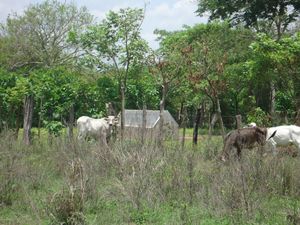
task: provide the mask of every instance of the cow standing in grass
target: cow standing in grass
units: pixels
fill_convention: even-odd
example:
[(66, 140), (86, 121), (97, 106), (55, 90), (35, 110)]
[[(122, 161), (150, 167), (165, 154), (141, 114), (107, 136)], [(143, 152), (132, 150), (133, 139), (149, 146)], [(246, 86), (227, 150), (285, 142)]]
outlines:
[[(282, 126), (271, 127), (267, 128), (267, 135), (268, 143), (270, 143), (272, 147), (273, 154), (277, 154), (277, 146), (285, 147), (291, 145), (295, 145), (300, 153), (300, 127), (295, 125), (280, 125)], [(252, 127), (256, 127), (256, 123), (250, 123), (249, 126)], [(272, 133), (276, 132), (276, 135), (272, 137)]]
[[(235, 130), (232, 131), (227, 134), (224, 140), (224, 145), (222, 154), (221, 158), (224, 162), (225, 161), (229, 158), (229, 154), (231, 150), (235, 148), (237, 151), (237, 155), (240, 159), (242, 149), (247, 148), (252, 148), (257, 144), (262, 146), (266, 143), (267, 135), (267, 129), (265, 128), (253, 127), (249, 127), (247, 128), (243, 128)], [(276, 132), (275, 132), (271, 135), (274, 136)]]
[(268, 130), (268, 134), (270, 134), (275, 131), (276, 131), (276, 135), (272, 138), (270, 138), (269, 142), (271, 143), (273, 152), (276, 154), (277, 152), (276, 146), (288, 146), (292, 144), (296, 146), (298, 149), (299, 152), (300, 150), (300, 127), (295, 125), (284, 125), (280, 126), (267, 128)]
[(109, 116), (104, 118), (98, 119), (91, 118), (87, 116), (83, 116), (79, 118), (78, 118), (77, 122), (78, 134), (78, 139), (81, 140), (90, 137), (101, 142), (106, 146), (107, 146), (107, 139), (112, 135), (114, 127), (117, 123), (117, 118), (114, 116)]

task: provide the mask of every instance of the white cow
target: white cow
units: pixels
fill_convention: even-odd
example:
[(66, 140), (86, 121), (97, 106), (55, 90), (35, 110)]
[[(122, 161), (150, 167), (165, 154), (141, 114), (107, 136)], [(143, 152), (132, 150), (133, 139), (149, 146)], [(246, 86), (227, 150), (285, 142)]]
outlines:
[(107, 138), (111, 135), (113, 131), (113, 127), (117, 122), (117, 118), (114, 116), (110, 116), (103, 118), (99, 119), (95, 119), (87, 116), (83, 116), (78, 118), (77, 122), (78, 134), (78, 138), (79, 140), (84, 139), (88, 137), (91, 137), (102, 142), (103, 144), (107, 146)]
[(295, 125), (281, 125), (283, 126), (272, 127), (268, 128), (268, 134), (274, 133), (276, 130), (276, 135), (275, 133), (274, 137), (270, 138), (269, 143), (271, 143), (273, 152), (276, 153), (277, 153), (276, 146), (287, 146), (291, 144), (294, 144), (298, 149), (300, 152), (300, 127), (299, 127)]

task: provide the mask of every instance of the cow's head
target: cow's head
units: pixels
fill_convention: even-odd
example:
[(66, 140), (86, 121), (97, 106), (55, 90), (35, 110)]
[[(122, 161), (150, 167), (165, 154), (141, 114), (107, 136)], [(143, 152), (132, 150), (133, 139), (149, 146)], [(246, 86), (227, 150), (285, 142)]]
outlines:
[(260, 145), (264, 145), (266, 141), (267, 131), (267, 129), (266, 128), (254, 127), (253, 127), (255, 130), (256, 137), (257, 139), (257, 143), (262, 144)]
[(118, 122), (118, 118), (114, 116), (109, 116), (104, 119), (107, 121), (107, 122), (109, 126), (113, 126), (117, 124)]

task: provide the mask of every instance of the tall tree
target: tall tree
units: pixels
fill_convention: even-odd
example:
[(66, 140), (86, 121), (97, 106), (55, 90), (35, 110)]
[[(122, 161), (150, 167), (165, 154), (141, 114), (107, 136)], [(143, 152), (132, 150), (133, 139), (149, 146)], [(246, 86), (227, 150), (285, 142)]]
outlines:
[(162, 135), (164, 119), (163, 116), (166, 105), (167, 99), (169, 103), (171, 99), (168, 100), (168, 96), (172, 93), (177, 93), (176, 97), (177, 95), (182, 97), (176, 99), (182, 102), (180, 102), (178, 107), (185, 106), (181, 108), (183, 108), (187, 105), (186, 102), (187, 102), (185, 97), (190, 93), (187, 89), (180, 87), (186, 87), (183, 85), (185, 80), (183, 76), (186, 70), (185, 66), (185, 57), (182, 53), (182, 49), (186, 47), (184, 32), (178, 31), (172, 32), (168, 32), (164, 30), (155, 30), (154, 34), (158, 35), (158, 40), (160, 41), (160, 45), (159, 49), (150, 54), (149, 61), (150, 65), (149, 66), (150, 71), (156, 79), (158, 84), (161, 88), (160, 93), (161, 93), (160, 108), (160, 127), (159, 144), (162, 144), (163, 134)]
[[(284, 111), (291, 110), (296, 110), (298, 114), (295, 122), (300, 125), (300, 93), (299, 89), (300, 85), (300, 77), (299, 73), (300, 63), (299, 59), (300, 51), (300, 35), (298, 32), (295, 36), (291, 37), (282, 38), (282, 40), (276, 41), (265, 35), (260, 35), (256, 42), (251, 45), (252, 57), (248, 62), (249, 68), (254, 79), (262, 81), (260, 75), (266, 73), (270, 74), (277, 83), (279, 92), (278, 93), (279, 99), (277, 102), (277, 108)], [(293, 104), (288, 105), (288, 101)]]
[(68, 41), (70, 31), (82, 32), (85, 26), (89, 25), (92, 21), (92, 16), (88, 13), (86, 8), (82, 8), (78, 9), (75, 4), (65, 4), (55, 0), (47, 0), (40, 4), (32, 5), (27, 8), (22, 15), (13, 14), (12, 16), (9, 16), (4, 27), (3, 35), (9, 39), (9, 45), (7, 49), (10, 53), (6, 62), (10, 68), (16, 69), (24, 67), (36, 68), (37, 67), (48, 67), (60, 65), (65, 65), (73, 63), (80, 51), (79, 47)]
[(210, 23), (206, 25), (196, 25), (188, 30), (189, 40), (193, 48), (193, 73), (190, 74), (189, 79), (193, 82), (194, 87), (206, 94), (210, 98), (213, 105), (214, 116), (211, 122), (212, 127), (219, 119), (223, 133), (224, 133), (223, 126), (223, 121), (221, 115), (221, 107), (220, 100), (225, 91), (228, 90), (228, 80), (227, 68), (232, 65), (237, 63), (241, 60), (245, 50), (248, 46), (247, 44), (251, 39), (251, 35), (246, 32), (242, 29), (233, 29), (226, 23)]
[[(288, 29), (292, 27), (291, 24), (299, 19), (300, 11), (300, 2), (293, 0), (256, 0), (252, 1), (244, 0), (230, 0), (226, 1), (218, 0), (198, 0), (198, 5), (197, 14), (202, 15), (206, 12), (210, 13), (209, 19), (212, 20), (217, 19), (221, 19), (223, 20), (228, 19), (232, 25), (245, 25), (246, 27), (253, 28), (257, 31), (266, 33), (273, 36), (276, 40), (280, 40), (285, 33), (287, 33)], [(275, 88), (276, 84), (272, 80), (272, 76), (270, 76), (268, 81), (269, 85), (269, 103), (270, 101), (269, 112), (273, 115), (275, 111), (275, 97), (276, 93)]]
[(269, 32), (273, 29), (275, 29), (275, 34), (278, 40), (286, 32), (290, 24), (298, 19), (300, 11), (300, 2), (293, 0), (256, 0), (252, 1), (244, 0), (229, 0), (225, 1), (219, 0), (198, 0), (198, 5), (197, 14), (202, 15), (206, 12), (210, 13), (209, 19), (212, 20), (216, 19), (220, 19), (224, 20), (228, 18), (232, 25), (243, 24), (247, 27), (251, 27), (256, 29), (257, 31), (264, 32), (268, 31)]
[(107, 14), (107, 17), (98, 24), (89, 28), (85, 34), (81, 37), (81, 41), (93, 63), (93, 64), (98, 71), (105, 71), (110, 73), (117, 78), (120, 87), (121, 103), (121, 137), (123, 140), (124, 125), (125, 119), (124, 115), (125, 109), (125, 96), (128, 76), (134, 65), (141, 64), (148, 47), (146, 42), (142, 39), (140, 34), (141, 30), (141, 26), (144, 18), (144, 11), (141, 9), (135, 9), (127, 8), (125, 9), (121, 9), (117, 12), (111, 11)]
[[(41, 4), (31, 5), (20, 16), (16, 14), (9, 16), (6, 22), (2, 27), (1, 37), (7, 39), (6, 44), (1, 46), (1, 50), (6, 51), (6, 57), (1, 59), (8, 68), (12, 70), (17, 70), (26, 77), (29, 77), (33, 69), (46, 67), (47, 68), (59, 65), (69, 65), (73, 63), (80, 51), (74, 44), (68, 41), (70, 31), (74, 31), (81, 32), (85, 26), (91, 23), (92, 17), (84, 7), (79, 9), (73, 4), (69, 4), (61, 3), (56, 0), (47, 0)], [(32, 120), (32, 116), (34, 96), (32, 92), (28, 92), (24, 101), (24, 140), (27, 144), (30, 143), (30, 131)]]

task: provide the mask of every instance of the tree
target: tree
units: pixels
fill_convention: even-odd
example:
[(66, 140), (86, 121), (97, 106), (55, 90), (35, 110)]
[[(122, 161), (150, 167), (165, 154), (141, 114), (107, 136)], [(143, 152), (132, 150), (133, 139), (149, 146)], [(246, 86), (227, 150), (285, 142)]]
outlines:
[(35, 99), (36, 104), (39, 117), (37, 122), (38, 124), (38, 128), (40, 128), (42, 124), (47, 125), (51, 129), (51, 125), (60, 123), (61, 125), (64, 124), (68, 127), (68, 134), (71, 139), (73, 135), (73, 127), (75, 116), (74, 108), (77, 103), (79, 99), (80, 91), (82, 88), (82, 80), (77, 73), (69, 69), (62, 67), (56, 67), (58, 68), (45, 69), (41, 69), (32, 71), (31, 76), (32, 81), (31, 83), (34, 88), (33, 92)]
[[(284, 109), (284, 111), (288, 109), (294, 108), (299, 116), (300, 108), (300, 93), (299, 89), (300, 85), (299, 72), (300, 60), (299, 62), (300, 48), (300, 35), (298, 32), (295, 36), (282, 38), (281, 40), (276, 41), (272, 39), (266, 35), (260, 35), (256, 42), (251, 45), (252, 54), (252, 58), (248, 62), (249, 69), (252, 77), (256, 80), (261, 79), (261, 74), (269, 74), (276, 82), (278, 91), (278, 100), (276, 100), (278, 109)], [(280, 102), (283, 97), (286, 105), (288, 102), (287, 96), (293, 96), (292, 106), (285, 106)], [(299, 124), (299, 117), (296, 122)]]
[(47, 0), (40, 4), (32, 5), (27, 8), (21, 16), (14, 14), (8, 17), (6, 23), (3, 27), (2, 35), (8, 39), (8, 45), (6, 49), (8, 51), (6, 63), (10, 69), (17, 69), (27, 67), (33, 68), (42, 67), (49, 67), (61, 65), (71, 65), (77, 58), (80, 51), (79, 47), (68, 41), (70, 32), (79, 32), (81, 33), (84, 28), (92, 22), (92, 16), (88, 13), (86, 8), (82, 8), (78, 9), (74, 4), (65, 4), (55, 0)]
[[(172, 32), (168, 32), (164, 30), (155, 30), (154, 34), (158, 35), (158, 39), (160, 42), (160, 46), (158, 50), (152, 52), (149, 57), (149, 69), (150, 73), (154, 76), (160, 88), (161, 97), (160, 104), (160, 132), (163, 132), (163, 128), (164, 120), (163, 116), (166, 105), (167, 100), (169, 95), (178, 91), (180, 87), (184, 87), (184, 82), (183, 76), (186, 70), (185, 65), (185, 57), (183, 56), (181, 51), (186, 47), (184, 36), (184, 32), (178, 31)], [(184, 109), (187, 104), (183, 104), (187, 101), (185, 98), (189, 92), (186, 89), (178, 95), (182, 97), (180, 100)], [(160, 139), (158, 144), (162, 144), (163, 133), (159, 135)], [(171, 101), (169, 99), (169, 104)]]
[(23, 83), (24, 79), (17, 74), (12, 72), (7, 71), (6, 69), (0, 68), (0, 131), (7, 128), (15, 128), (15, 134), (17, 138), (19, 127), (20, 129), (21, 123), (22, 125), (21, 121), (22, 103), (23, 101), (25, 89)]
[[(253, 1), (241, 0), (236, 1), (236, 0), (223, 1), (219, 0), (198, 0), (198, 7), (197, 12), (199, 16), (206, 12), (210, 12), (210, 20), (219, 19), (223, 20), (228, 19), (232, 25), (239, 25), (241, 24), (247, 27), (252, 28), (259, 32), (263, 32), (273, 36), (278, 42), (292, 25), (290, 25), (299, 19), (300, 11), (300, 2), (293, 0), (279, 0), (275, 1), (271, 0), (257, 0)], [(268, 81), (269, 85), (269, 94), (265, 96), (270, 98), (266, 101), (271, 101), (269, 112), (274, 116), (275, 108), (275, 96), (276, 94), (275, 85), (270, 76)]]
[(254, 28), (258, 31), (263, 32), (269, 32), (273, 29), (275, 29), (275, 34), (278, 41), (289, 27), (290, 24), (297, 20), (300, 12), (300, 2), (293, 0), (279, 0), (275, 1), (271, 0), (256, 0), (252, 1), (242, 0), (229, 0), (225, 1), (219, 0), (198, 0), (198, 7), (197, 11), (198, 15), (203, 15), (203, 13), (208, 12), (210, 13), (209, 20), (219, 19), (223, 19), (221, 20), (229, 19), (232, 25), (244, 24), (243, 25)]
[(224, 135), (223, 121), (221, 115), (221, 105), (220, 100), (229, 87), (228, 80), (230, 80), (227, 73), (228, 68), (242, 60), (246, 48), (247, 50), (247, 44), (251, 39), (251, 35), (242, 29), (233, 29), (226, 23), (210, 23), (206, 25), (197, 25), (189, 29), (188, 32), (189, 40), (193, 49), (193, 73), (190, 74), (189, 78), (195, 86), (193, 87), (206, 94), (211, 101), (213, 106), (213, 115), (211, 123), (211, 127), (213, 127), (215, 122), (220, 121), (222, 132)]
[[(47, 0), (41, 4), (31, 5), (25, 10), (23, 15), (19, 16), (16, 14), (9, 16), (3, 27), (1, 34), (1, 38), (6, 40), (5, 44), (0, 44), (1, 50), (5, 51), (5, 58), (0, 59), (9, 70), (17, 70), (22, 73), (25, 77), (29, 77), (32, 71), (37, 68), (47, 68), (60, 65), (72, 65), (81, 50), (68, 40), (70, 31), (82, 32), (85, 26), (91, 23), (92, 17), (84, 7), (79, 9), (73, 4), (65, 4), (55, 0)], [(26, 94), (24, 102), (24, 142), (30, 144), (30, 132), (32, 124), (32, 118), (34, 103), (34, 98), (33, 93), (29, 91)]]
[(144, 68), (144, 66), (138, 66), (137, 68), (132, 70), (130, 74), (128, 79), (127, 92), (127, 96), (126, 107), (134, 109), (136, 108), (139, 109), (143, 109), (143, 107), (145, 107), (149, 109), (156, 109), (159, 102), (159, 90), (158, 85), (156, 81), (156, 78), (150, 74), (148, 68)]
[(124, 125), (125, 120), (124, 116), (125, 108), (125, 96), (128, 76), (131, 70), (134, 66), (143, 62), (144, 56), (147, 51), (147, 44), (140, 36), (141, 27), (144, 17), (144, 13), (142, 9), (135, 9), (128, 8), (124, 9), (120, 9), (118, 12), (110, 11), (105, 19), (97, 25), (89, 27), (89, 28), (85, 34), (81, 36), (80, 40), (85, 48), (88, 55), (93, 60), (93, 64), (97, 71), (105, 71), (115, 76), (119, 83), (121, 98), (121, 139), (123, 139)]

